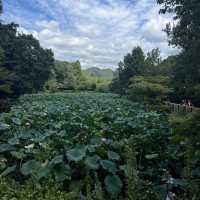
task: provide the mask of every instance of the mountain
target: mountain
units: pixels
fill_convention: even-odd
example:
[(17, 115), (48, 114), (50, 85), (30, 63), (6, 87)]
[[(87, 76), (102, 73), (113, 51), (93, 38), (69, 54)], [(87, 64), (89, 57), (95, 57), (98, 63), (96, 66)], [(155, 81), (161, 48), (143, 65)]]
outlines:
[(96, 77), (105, 79), (110, 80), (112, 80), (114, 76), (114, 72), (110, 69), (109, 68), (105, 69), (101, 69), (96, 67), (92, 67), (90, 68), (89, 68), (85, 70), (84, 71), (92, 76), (96, 76)]

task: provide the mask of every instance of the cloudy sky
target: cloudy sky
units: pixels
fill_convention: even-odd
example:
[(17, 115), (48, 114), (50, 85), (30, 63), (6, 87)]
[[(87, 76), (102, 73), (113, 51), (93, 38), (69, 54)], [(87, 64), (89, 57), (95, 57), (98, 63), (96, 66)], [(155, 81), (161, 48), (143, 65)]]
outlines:
[(156, 47), (160, 47), (163, 57), (174, 54), (178, 51), (168, 46), (166, 34), (162, 31), (166, 23), (170, 21), (170, 16), (158, 15), (159, 8), (156, 4), (156, 0), (3, 0), (4, 9), (4, 13), (2, 17), (5, 22), (9, 22), (13, 21), (21, 25), (20, 31), (34, 34), (45, 48), (51, 48), (54, 52), (56, 59), (72, 61), (79, 60), (84, 67), (90, 67), (92, 66), (116, 68), (119, 61), (122, 60), (124, 55), (131, 51), (133, 47), (138, 45), (142, 46), (145, 52), (147, 52)]

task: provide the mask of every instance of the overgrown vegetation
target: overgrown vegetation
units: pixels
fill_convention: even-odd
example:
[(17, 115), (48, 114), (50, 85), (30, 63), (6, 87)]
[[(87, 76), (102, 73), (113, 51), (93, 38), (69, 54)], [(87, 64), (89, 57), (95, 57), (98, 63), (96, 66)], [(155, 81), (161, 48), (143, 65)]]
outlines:
[[(1, 177), (9, 177), (20, 183), (26, 187), (26, 179), (30, 180), (37, 185), (43, 181), (53, 179), (55, 183), (59, 185), (59, 190), (69, 193), (74, 184), (76, 184), (78, 199), (81, 196), (91, 199), (125, 198), (130, 199), (160, 199), (165, 196), (168, 192), (172, 192), (179, 198), (189, 195), (195, 199), (198, 192), (195, 188), (198, 187), (198, 171), (199, 165), (198, 160), (199, 150), (195, 150), (194, 158), (188, 157), (197, 144), (198, 138), (188, 143), (187, 138), (172, 131), (165, 118), (155, 112), (149, 112), (145, 111), (143, 106), (129, 101), (125, 99), (121, 99), (116, 95), (108, 94), (86, 93), (60, 93), (54, 94), (27, 95), (21, 98), (19, 104), (13, 107), (9, 113), (2, 114), (0, 118), (1, 140), (0, 150), (1, 154)], [(188, 185), (193, 180), (195, 187), (191, 195)], [(191, 174), (185, 178), (185, 170)], [(166, 186), (171, 179), (170, 189)], [(187, 152), (189, 146), (191, 151)], [(165, 177), (167, 172), (169, 177)]]
[[(163, 60), (160, 55), (160, 50), (156, 48), (145, 54), (140, 46), (135, 47), (132, 52), (127, 54), (119, 64), (119, 69), (115, 72), (109, 69), (91, 68), (83, 71), (80, 61), (72, 62), (54, 60), (53, 52), (42, 48), (38, 40), (31, 35), (23, 34), (18, 32), (18, 24), (5, 24), (0, 21), (0, 110), (8, 108), (15, 97), (20, 97), (17, 103), (8, 111), (0, 114), (0, 199), (5, 200), (77, 200), (81, 199), (92, 200), (106, 200), (111, 199), (124, 200), (199, 200), (200, 176), (200, 113), (172, 113), (162, 105), (165, 100), (179, 103), (183, 100), (190, 100), (194, 105), (199, 106), (200, 98), (200, 65), (199, 61), (200, 43), (200, 0), (187, 1), (183, 0), (156, 0), (161, 6), (160, 14), (172, 13), (176, 23), (167, 25), (165, 30), (169, 38), (169, 44), (177, 46), (182, 50), (179, 55), (169, 57)], [(158, 107), (162, 114), (148, 109)], [(2, 12), (2, 1), (0, 0), (0, 15)], [(94, 91), (103, 92), (108, 93), (95, 93)], [(115, 93), (111, 94), (109, 90)]]
[[(199, 13), (200, 9), (200, 2), (197, 0), (192, 1), (178, 0), (156, 0), (161, 6), (160, 13), (164, 14), (168, 13), (173, 14), (175, 23), (167, 24), (165, 32), (168, 34), (169, 40), (169, 44), (180, 48), (181, 52), (178, 56), (170, 56), (164, 60), (161, 59), (159, 49), (154, 49), (145, 56), (142, 49), (139, 47), (134, 48), (133, 51), (125, 56), (123, 62), (119, 62), (118, 74), (111, 84), (111, 90), (121, 94), (126, 94), (128, 93), (136, 98), (133, 99), (142, 100), (149, 100), (152, 104), (152, 93), (156, 93), (155, 99), (162, 99), (163, 95), (173, 102), (181, 103), (184, 100), (190, 100), (194, 105), (199, 106), (200, 98), (200, 65), (199, 61), (200, 39), (199, 33), (200, 27), (200, 17)], [(167, 84), (159, 81), (158, 76), (165, 76), (165, 79), (169, 80)], [(149, 76), (158, 81), (156, 83), (149, 82)], [(142, 91), (138, 93), (139, 89)], [(140, 82), (138, 79), (139, 75)]]

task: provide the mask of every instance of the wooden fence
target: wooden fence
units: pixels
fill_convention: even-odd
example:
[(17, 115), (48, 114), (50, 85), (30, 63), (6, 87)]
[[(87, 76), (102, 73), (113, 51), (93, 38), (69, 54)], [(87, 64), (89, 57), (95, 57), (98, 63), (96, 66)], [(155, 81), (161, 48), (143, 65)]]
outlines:
[(169, 102), (165, 102), (165, 105), (169, 107), (171, 110), (171, 111), (176, 112), (191, 112), (200, 111), (200, 108), (192, 106), (182, 104), (178, 104)]

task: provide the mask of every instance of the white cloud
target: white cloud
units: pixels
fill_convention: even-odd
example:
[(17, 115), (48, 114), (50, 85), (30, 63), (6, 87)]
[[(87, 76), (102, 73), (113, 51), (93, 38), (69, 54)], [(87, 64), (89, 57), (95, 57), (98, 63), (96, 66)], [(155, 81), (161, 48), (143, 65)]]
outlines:
[[(71, 60), (79, 59), (85, 67), (95, 66), (116, 68), (119, 61), (122, 60), (124, 55), (131, 51), (133, 47), (138, 45), (142, 46), (145, 52), (149, 51), (153, 48), (159, 47), (161, 50), (164, 57), (177, 52), (178, 51), (168, 46), (167, 37), (163, 31), (164, 25), (172, 19), (168, 16), (158, 15), (159, 8), (156, 4), (156, 0), (104, 0), (105, 4), (98, 0), (42, 0), (44, 1), (35, 0), (41, 8), (53, 18), (53, 20), (43, 17), (45, 20), (36, 19), (34, 28), (29, 27), (29, 29), (40, 41), (43, 46), (47, 48), (52, 48), (57, 59)], [(51, 7), (53, 3), (55, 6)]]

